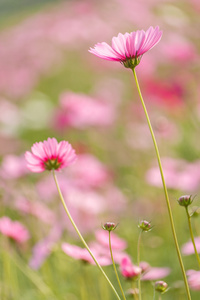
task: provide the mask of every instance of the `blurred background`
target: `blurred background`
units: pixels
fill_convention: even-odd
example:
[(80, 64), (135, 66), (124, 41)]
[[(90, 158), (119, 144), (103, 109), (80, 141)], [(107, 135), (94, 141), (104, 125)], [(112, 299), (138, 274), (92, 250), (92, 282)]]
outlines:
[[(65, 140), (70, 142), (78, 155), (76, 164), (59, 173), (58, 178), (67, 204), (80, 230), (88, 242), (101, 244), (101, 225), (108, 221), (120, 223), (115, 232), (125, 244), (118, 251), (129, 255), (133, 263), (137, 264), (138, 221), (145, 219), (152, 222), (153, 230), (142, 236), (141, 259), (154, 267), (170, 269), (170, 274), (164, 279), (171, 287), (162, 299), (185, 299), (182, 277), (171, 233), (165, 200), (153, 145), (131, 71), (123, 67), (120, 63), (105, 61), (89, 53), (88, 49), (99, 42), (111, 43), (112, 37), (123, 33), (159, 26), (164, 35), (158, 45), (143, 56), (136, 70), (160, 151), (180, 246), (190, 240), (185, 211), (175, 201), (182, 195), (196, 195), (191, 209), (196, 210), (196, 218), (191, 218), (195, 237), (199, 236), (199, 219), (198, 214), (200, 183), (200, 106), (199, 69), (200, 63), (199, 20), (200, 4), (198, 0), (173, 1), (143, 0), (139, 1), (127, 0), (96, 1), (92, 0), (57, 1), (43, 0), (28, 1), (0, 0), (0, 6), (0, 169), (0, 238), (1, 242), (0, 259), (0, 291), (1, 299), (39, 300), (44, 299), (74, 300), (79, 299), (116, 299), (96, 267), (69, 256), (63, 250), (63, 242), (83, 247), (70, 224), (59, 200), (53, 180), (50, 173), (32, 174), (28, 171), (24, 157), (25, 151), (30, 150), (33, 143), (45, 140), (49, 137), (55, 137), (58, 141)], [(9, 238), (2, 228), (6, 217), (20, 225), (25, 239)], [(199, 270), (192, 250), (183, 251), (186, 270)], [(143, 281), (142, 286), (144, 299), (153, 299), (152, 281)], [(112, 266), (108, 265), (104, 269), (118, 290)], [(132, 283), (120, 276), (125, 291), (132, 287)], [(199, 284), (196, 292), (192, 289), (192, 299), (199, 299)], [(9, 223), (15, 232), (17, 226)]]

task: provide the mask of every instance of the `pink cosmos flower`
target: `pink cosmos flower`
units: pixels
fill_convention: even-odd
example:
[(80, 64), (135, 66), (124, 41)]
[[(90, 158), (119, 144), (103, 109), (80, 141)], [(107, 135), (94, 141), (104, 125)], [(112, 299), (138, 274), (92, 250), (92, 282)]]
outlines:
[(12, 221), (9, 217), (3, 216), (5, 217), (0, 218), (0, 232), (4, 235), (14, 240), (19, 243), (22, 243), (28, 240), (29, 238), (29, 233), (27, 229), (21, 223), (17, 221)]
[(192, 290), (200, 290), (200, 271), (190, 270), (189, 269), (186, 273), (188, 277), (188, 281), (189, 285)]
[(54, 225), (50, 231), (50, 233), (42, 240), (41, 240), (33, 247), (32, 252), (32, 256), (29, 262), (29, 266), (34, 269), (36, 270), (40, 268), (41, 266), (51, 253), (53, 249), (53, 248), (60, 239), (62, 234), (62, 229), (60, 225), (58, 224), (54, 224)]
[[(89, 263), (95, 265), (95, 263), (91, 256), (87, 250), (87, 249), (79, 247), (75, 245), (72, 245), (67, 243), (63, 243), (62, 246), (62, 250), (68, 255), (75, 259), (81, 260)], [(112, 264), (112, 262), (110, 258), (101, 254), (99, 254), (97, 250), (90, 247), (91, 250), (95, 256), (101, 266), (104, 266)]]
[[(118, 237), (116, 234), (112, 233), (111, 238), (112, 249), (115, 250), (124, 250), (127, 246), (127, 242), (124, 240)], [(96, 238), (98, 242), (99, 242), (104, 246), (108, 248), (109, 248), (109, 244), (108, 233), (105, 231), (101, 230), (97, 230), (95, 233)]]
[(117, 37), (113, 37), (112, 42), (112, 46), (109, 46), (106, 42), (96, 44), (94, 48), (90, 48), (89, 52), (90, 52), (99, 57), (106, 60), (113, 61), (118, 61), (123, 63), (125, 67), (133, 69), (137, 65), (139, 64), (142, 55), (149, 50), (155, 46), (160, 40), (162, 35), (162, 31), (160, 31), (158, 26), (155, 27), (155, 29), (151, 26), (146, 32), (143, 30), (139, 30), (135, 32), (127, 33), (123, 34), (119, 33)]
[(101, 127), (112, 125), (115, 119), (116, 111), (114, 105), (110, 102), (108, 102), (103, 100), (99, 100), (81, 93), (66, 92), (61, 95), (60, 102), (60, 107), (55, 114), (54, 119), (55, 126), (58, 130), (67, 128), (68, 127), (72, 127), (80, 129), (84, 129), (90, 126), (94, 126)]
[(59, 144), (55, 138), (48, 138), (47, 141), (36, 143), (32, 146), (31, 151), (32, 149), (32, 153), (28, 151), (25, 153), (25, 157), (27, 161), (27, 167), (33, 172), (39, 173), (44, 171), (47, 170), (51, 170), (53, 169), (58, 171), (63, 168), (73, 163), (76, 159), (76, 155), (74, 150), (70, 144), (66, 141), (61, 141)]
[(15, 155), (7, 155), (3, 157), (2, 164), (0, 170), (0, 175), (5, 178), (8, 179), (13, 179), (18, 178), (24, 175), (28, 172), (26, 165), (26, 162), (24, 156), (19, 156), (19, 157)]
[(136, 277), (140, 274), (141, 274), (142, 269), (141, 268), (137, 266), (132, 264), (131, 260), (127, 257), (126, 257), (122, 259), (120, 266), (120, 270), (122, 275), (127, 278), (132, 278)]
[[(190, 255), (195, 253), (194, 251), (194, 247), (192, 241), (190, 241), (186, 243), (182, 246), (182, 253), (185, 255)], [(200, 237), (195, 237), (194, 241), (195, 239), (195, 243), (196, 247), (198, 253), (200, 253)]]
[(141, 279), (142, 280), (146, 281), (151, 280), (149, 281), (153, 280), (157, 280), (165, 277), (169, 275), (170, 271), (170, 268), (166, 267), (160, 267), (162, 268), (156, 267), (149, 267), (149, 270), (148, 268), (142, 276)]

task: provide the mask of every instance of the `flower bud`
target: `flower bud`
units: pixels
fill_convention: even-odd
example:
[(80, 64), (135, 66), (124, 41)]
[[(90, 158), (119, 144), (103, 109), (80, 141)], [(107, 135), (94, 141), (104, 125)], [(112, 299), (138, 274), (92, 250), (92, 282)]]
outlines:
[(119, 224), (116, 225), (115, 223), (111, 222), (106, 222), (102, 227), (103, 229), (109, 231), (109, 232), (115, 230), (118, 225)]
[(139, 222), (141, 223), (138, 224), (138, 226), (141, 230), (146, 232), (151, 230), (152, 228), (150, 222), (146, 221), (147, 220), (143, 220)]
[(177, 200), (180, 206), (188, 207), (193, 201), (192, 196), (193, 195), (186, 195), (182, 196)]
[(162, 281), (156, 281), (155, 284), (155, 289), (157, 292), (164, 293), (166, 292), (168, 288), (168, 284), (166, 282)]

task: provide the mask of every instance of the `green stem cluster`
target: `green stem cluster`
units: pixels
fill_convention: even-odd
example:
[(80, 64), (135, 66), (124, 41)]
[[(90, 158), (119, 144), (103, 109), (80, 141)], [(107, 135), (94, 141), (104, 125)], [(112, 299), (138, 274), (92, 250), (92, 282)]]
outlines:
[(111, 242), (111, 231), (109, 231), (109, 245), (111, 257), (115, 273), (118, 283), (119, 286), (124, 300), (126, 300), (126, 298), (122, 287), (121, 284), (117, 271), (113, 256)]
[(185, 270), (182, 259), (181, 254), (179, 247), (175, 229), (172, 213), (171, 207), (167, 190), (163, 172), (160, 156), (157, 144), (153, 130), (148, 113), (143, 99), (139, 84), (136, 73), (135, 69), (134, 67), (133, 72), (133, 73), (137, 88), (139, 95), (145, 114), (149, 128), (152, 138), (156, 153), (158, 163), (160, 171), (163, 187), (167, 206), (170, 222), (173, 236), (176, 249), (179, 262), (182, 272), (185, 286), (187, 294), (188, 299), (191, 300), (190, 292), (188, 283)]
[(55, 182), (58, 192), (60, 198), (64, 208), (74, 228), (82, 242), (85, 247), (91, 256), (97, 266), (107, 281), (114, 292), (118, 300), (122, 300), (121, 299), (118, 294), (114, 287), (107, 276), (102, 268), (99, 264), (97, 260), (92, 252), (81, 234), (74, 221), (68, 209), (62, 194), (59, 186), (55, 172), (55, 170), (52, 171)]

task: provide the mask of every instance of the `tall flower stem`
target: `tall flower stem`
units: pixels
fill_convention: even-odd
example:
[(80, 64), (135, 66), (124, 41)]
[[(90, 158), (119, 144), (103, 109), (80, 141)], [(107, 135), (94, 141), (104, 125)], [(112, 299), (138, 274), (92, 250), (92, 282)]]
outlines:
[(184, 281), (188, 299), (191, 300), (190, 292), (185, 270), (182, 259), (181, 254), (179, 247), (175, 229), (172, 212), (168, 194), (164, 177), (161, 161), (159, 152), (157, 144), (153, 130), (151, 124), (148, 114), (142, 95), (137, 77), (136, 72), (134, 67), (133, 72), (134, 78), (135, 80), (139, 95), (145, 114), (149, 128), (152, 138), (156, 153), (158, 163), (162, 180), (163, 187), (167, 206), (173, 236), (176, 249), (180, 266), (182, 271)]
[(117, 271), (113, 256), (111, 242), (111, 231), (109, 231), (109, 245), (111, 257), (115, 273), (120, 289), (124, 300), (126, 300), (126, 298), (122, 287), (121, 284)]
[[(139, 268), (140, 262), (140, 245), (141, 243), (142, 229), (139, 234), (137, 248), (137, 262)], [(138, 276), (138, 286), (139, 296), (139, 300), (143, 299), (141, 297), (141, 286), (140, 273)]]
[(193, 233), (192, 228), (191, 221), (191, 217), (188, 210), (188, 207), (189, 206), (185, 207), (188, 220), (189, 229), (191, 238), (193, 245), (196, 257), (198, 262), (199, 267), (200, 269), (200, 260), (198, 252), (196, 247)]
[(118, 294), (114, 287), (105, 273), (90, 249), (80, 232), (75, 223), (68, 209), (66, 204), (59, 186), (57, 178), (54, 170), (52, 170), (53, 175), (58, 192), (60, 198), (64, 208), (74, 228), (82, 242), (85, 247), (91, 256), (97, 266), (107, 281), (114, 292), (118, 300), (122, 300), (121, 299)]

